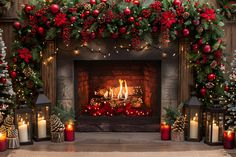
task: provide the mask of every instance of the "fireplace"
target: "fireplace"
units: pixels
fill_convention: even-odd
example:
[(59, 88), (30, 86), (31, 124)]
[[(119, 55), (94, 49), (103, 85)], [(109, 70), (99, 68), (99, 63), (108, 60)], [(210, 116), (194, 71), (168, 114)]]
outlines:
[[(99, 128), (107, 131), (118, 130), (126, 127), (127, 132), (130, 128), (134, 131), (140, 129), (147, 130), (155, 130), (158, 126), (153, 123), (155, 120), (157, 125), (160, 121), (161, 99), (161, 61), (152, 61), (148, 60), (144, 61), (110, 61), (78, 61), (74, 62), (75, 68), (75, 99), (76, 112), (80, 122), (87, 119), (87, 125), (90, 124), (90, 127), (95, 127), (95, 132)], [(97, 119), (97, 122), (91, 122), (90, 118)], [(85, 126), (82, 128), (82, 123), (80, 129), (91, 129)], [(144, 123), (145, 118), (152, 120)], [(107, 122), (113, 119), (112, 123)], [(106, 130), (108, 126), (110, 130)], [(104, 125), (104, 120), (107, 121)], [(103, 126), (100, 124), (103, 123)]]
[[(140, 52), (131, 51), (129, 52), (124, 49), (113, 49), (117, 43), (111, 41), (107, 41), (95, 44), (94, 49), (99, 48), (112, 54), (109, 57), (102, 54), (91, 52), (86, 48), (79, 48), (80, 54), (74, 54), (73, 51), (78, 45), (76, 40), (70, 47), (66, 47), (58, 43), (59, 52), (57, 56), (57, 102), (61, 103), (68, 109), (73, 107), (75, 111), (76, 123), (76, 131), (132, 131), (159, 131), (159, 127), (163, 112), (163, 107), (170, 106), (177, 106), (178, 102), (179, 62), (179, 58), (177, 54), (178, 50), (178, 43), (170, 43), (169, 48), (153, 48)], [(163, 52), (168, 53), (168, 57), (163, 57)]]

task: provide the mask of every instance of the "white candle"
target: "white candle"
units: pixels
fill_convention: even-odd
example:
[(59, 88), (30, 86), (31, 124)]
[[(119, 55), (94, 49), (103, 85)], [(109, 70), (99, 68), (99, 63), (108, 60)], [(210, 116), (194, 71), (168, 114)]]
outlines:
[(18, 123), (20, 124), (19, 127), (19, 136), (20, 142), (28, 142), (29, 141), (28, 138), (28, 131), (27, 124), (25, 124), (24, 120), (22, 123)]
[(198, 137), (198, 119), (197, 121), (198, 117), (197, 119), (197, 113), (196, 113), (194, 118), (192, 119), (194, 120), (190, 120), (190, 138), (195, 139), (199, 138)]
[(46, 119), (45, 121), (43, 116), (42, 118), (39, 119), (38, 124), (38, 138), (43, 138), (47, 137), (46, 130), (47, 132), (46, 127)]
[(212, 137), (212, 142), (215, 143), (213, 142), (218, 142), (219, 140), (219, 126), (217, 126), (214, 122), (213, 124)]

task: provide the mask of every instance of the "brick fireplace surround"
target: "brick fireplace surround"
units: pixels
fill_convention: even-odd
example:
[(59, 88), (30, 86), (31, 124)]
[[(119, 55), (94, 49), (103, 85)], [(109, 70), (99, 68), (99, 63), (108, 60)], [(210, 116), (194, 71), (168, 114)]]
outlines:
[[(100, 54), (91, 52), (86, 48), (79, 48), (80, 54), (75, 56), (72, 51), (78, 47), (79, 43), (74, 41), (71, 47), (66, 47), (61, 44), (58, 44), (59, 52), (56, 59), (57, 65), (56, 70), (57, 76), (57, 101), (63, 103), (68, 108), (72, 107), (76, 110), (77, 131), (159, 131), (159, 127), (163, 111), (163, 107), (170, 106), (177, 106), (178, 102), (179, 66), (179, 60), (178, 53), (178, 43), (170, 43), (169, 48), (149, 48), (148, 50), (140, 52), (131, 51), (127, 53), (127, 50), (119, 49), (119, 53), (114, 53), (114, 45), (118, 45), (108, 41), (95, 42), (90, 46), (95, 49), (101, 48), (101, 49), (112, 54), (108, 57), (104, 58), (104, 56)], [(126, 117), (122, 116), (104, 117), (95, 117), (81, 114), (82, 106), (89, 102), (91, 95), (98, 86), (108, 86), (113, 85), (117, 86), (118, 78), (126, 79), (130, 86), (141, 85), (144, 90), (144, 102), (150, 105), (153, 112), (151, 116), (145, 117)], [(162, 52), (168, 53), (168, 57), (163, 58)]]

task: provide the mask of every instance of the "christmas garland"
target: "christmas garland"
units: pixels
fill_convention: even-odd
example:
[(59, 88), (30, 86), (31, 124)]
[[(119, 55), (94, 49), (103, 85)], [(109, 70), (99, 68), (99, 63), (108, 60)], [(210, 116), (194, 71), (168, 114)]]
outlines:
[(4, 9), (2, 8), (6, 8), (8, 11), (10, 9), (12, 1), (10, 0), (0, 0), (0, 16), (2, 16), (3, 12)]
[(18, 96), (18, 100), (30, 104), (32, 103), (32, 97), (36, 88), (41, 85), (38, 73), (40, 60), (40, 53), (45, 45), (45, 41), (53, 39), (57, 36), (61, 36), (66, 44), (70, 44), (70, 38), (81, 39), (85, 46), (89, 40), (96, 38), (120, 38), (129, 39), (130, 43), (134, 49), (140, 49), (140, 41), (144, 40), (151, 45), (151, 35), (160, 33), (163, 34), (164, 41), (174, 40), (177, 38), (185, 38), (189, 40), (191, 47), (189, 51), (188, 56), (191, 66), (195, 72), (196, 93), (198, 93), (198, 97), (208, 105), (213, 103), (212, 99), (219, 97), (224, 95), (224, 79), (221, 71), (222, 65), (222, 51), (224, 48), (224, 43), (222, 42), (223, 32), (222, 26), (224, 25), (221, 15), (209, 5), (191, 1), (182, 2), (179, 0), (168, 0), (158, 1), (148, 0), (144, 1), (134, 0), (128, 0), (117, 2), (105, 0), (90, 0), (90, 2), (82, 3), (75, 1), (67, 3), (63, 3), (60, 1), (47, 0), (46, 2), (40, 1), (35, 4), (26, 4), (19, 17), (19, 21), (15, 22), (14, 26), (16, 34), (16, 40), (12, 59), (13, 63), (11, 67), (12, 72), (17, 72), (16, 76), (12, 77), (14, 84), (15, 90)]
[(231, 0), (218, 0), (218, 3), (220, 7), (221, 13), (226, 19), (230, 20), (235, 19), (236, 15), (236, 2)]

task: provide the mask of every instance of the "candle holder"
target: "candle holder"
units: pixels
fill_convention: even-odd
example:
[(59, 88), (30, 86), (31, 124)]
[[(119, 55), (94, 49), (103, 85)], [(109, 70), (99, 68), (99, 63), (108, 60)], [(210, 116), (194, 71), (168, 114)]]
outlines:
[[(206, 110), (206, 124), (205, 143), (211, 145), (221, 145), (223, 142), (224, 123), (224, 111), (221, 106), (216, 104)], [(217, 103), (217, 100), (215, 100), (215, 103)]]
[(161, 140), (170, 140), (171, 138), (171, 125), (167, 124), (164, 122), (162, 123), (161, 124), (161, 130), (160, 128), (161, 132)]
[(235, 132), (231, 130), (226, 130), (228, 131), (224, 131), (224, 139), (223, 146), (224, 144), (224, 149), (233, 149), (235, 145)]
[(50, 115), (50, 102), (47, 96), (44, 94), (42, 89), (41, 89), (37, 92), (39, 93), (37, 98), (36, 101), (35, 106), (33, 110), (33, 115), (34, 133), (34, 140), (37, 141), (45, 141), (50, 140), (50, 119), (49, 121)]
[(199, 99), (195, 96), (192, 96), (187, 102), (186, 104), (185, 102), (186, 108), (186, 112), (187, 124), (185, 126), (187, 127), (186, 130), (187, 131), (186, 136), (187, 141), (200, 142), (202, 138), (202, 133), (201, 135), (202, 129), (202, 102), (198, 100)]
[(7, 149), (7, 142), (6, 133), (4, 132), (0, 132), (0, 152), (6, 151)]
[(26, 107), (22, 108), (20, 108), (15, 110), (15, 120), (16, 128), (18, 129), (19, 133), (20, 146), (21, 145), (26, 145), (33, 144), (32, 137), (32, 110)]
[(66, 124), (65, 125), (65, 132), (64, 130), (65, 134), (65, 141), (74, 141), (75, 139), (75, 132), (74, 123), (70, 122)]

